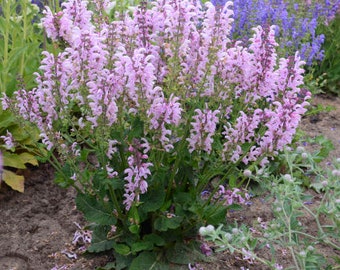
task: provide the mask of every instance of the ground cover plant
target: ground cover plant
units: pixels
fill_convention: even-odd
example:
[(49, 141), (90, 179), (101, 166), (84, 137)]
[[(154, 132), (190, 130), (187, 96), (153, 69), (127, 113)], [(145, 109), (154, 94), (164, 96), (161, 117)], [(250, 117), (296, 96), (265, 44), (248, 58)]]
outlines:
[(135, 269), (157, 267), (168, 267), (168, 263), (188, 263), (188, 258), (177, 254), (187, 251), (187, 244), (194, 250), (198, 227), (207, 224), (217, 225), (224, 222), (227, 211), (237, 204), (244, 203), (247, 194), (238, 188), (249, 179), (249, 173), (257, 166), (264, 167), (292, 141), (298, 124), (308, 105), (309, 92), (299, 87), (303, 84), (303, 64), (298, 54), (285, 58), (277, 58), (274, 27), (256, 27), (248, 46), (227, 39), (232, 27), (231, 3), (218, 8), (208, 2), (203, 6), (195, 1), (153, 2), (149, 8), (145, 2), (126, 13), (112, 17), (105, 1), (86, 2), (78, 0), (65, 2), (61, 12), (53, 13), (47, 8), (43, 22), (48, 37), (62, 50), (58, 53), (45, 51), (37, 78), (37, 87), (32, 90), (20, 89), (11, 102), (6, 96), (3, 100), (4, 109), (16, 110), (24, 119), (38, 125), (42, 140), (58, 173), (56, 181), (64, 187), (72, 186), (78, 190), (77, 205), (91, 224), (92, 242), (89, 251), (94, 252), (113, 250), (116, 260), (112, 267)]
[[(199, 231), (204, 239), (210, 241), (205, 243), (207, 251), (211, 251), (213, 247), (216, 252), (227, 250), (232, 253), (240, 254), (244, 260), (261, 267), (269, 266), (273, 269), (336, 269), (339, 264), (339, 257), (328, 258), (327, 254), (322, 253), (322, 245), (330, 246), (335, 250), (340, 250), (339, 233), (339, 179), (340, 173), (339, 169), (340, 159), (334, 160), (330, 168), (325, 169), (318, 165), (319, 161), (324, 159), (323, 151), (331, 147), (330, 142), (320, 137), (315, 140), (321, 143), (321, 148), (312, 154), (302, 146), (286, 149), (282, 154), (281, 161), (285, 161), (287, 168), (281, 175), (275, 176), (271, 171), (270, 166), (251, 175), (252, 178), (271, 193), (266, 197), (272, 203), (273, 219), (264, 221), (260, 217), (249, 226), (242, 224), (235, 224), (221, 225), (217, 228), (210, 225), (201, 227)], [(277, 260), (277, 252), (284, 250), (290, 259), (290, 264), (282, 266), (282, 262)], [(320, 204), (313, 205), (316, 196), (310, 189), (306, 189), (305, 178), (314, 180), (306, 186), (313, 189), (318, 193), (322, 193)], [(264, 256), (259, 255), (263, 249), (271, 250)], [(315, 225), (317, 232), (310, 231), (311, 224)]]

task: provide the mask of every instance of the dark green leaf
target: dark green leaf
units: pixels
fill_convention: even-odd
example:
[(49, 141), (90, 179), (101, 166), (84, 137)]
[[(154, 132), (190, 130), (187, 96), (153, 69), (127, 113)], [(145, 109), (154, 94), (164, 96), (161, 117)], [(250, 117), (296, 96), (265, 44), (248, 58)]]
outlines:
[(83, 212), (87, 220), (91, 222), (95, 222), (96, 224), (105, 225), (111, 225), (116, 224), (116, 219), (113, 214), (113, 209), (111, 209), (106, 206), (101, 202), (96, 199), (96, 197), (86, 194), (78, 193), (77, 197), (76, 198), (76, 204), (78, 209)]
[(126, 256), (124, 255), (129, 255), (130, 253), (130, 247), (124, 244), (119, 244), (115, 243), (114, 242), (113, 247), (116, 253)]
[(211, 205), (210, 207), (209, 205), (204, 213), (207, 224), (216, 225), (225, 222), (227, 212), (227, 208), (225, 206), (215, 205)]
[(154, 234), (149, 234), (144, 237), (144, 241), (148, 241), (152, 243), (157, 246), (164, 246), (166, 242), (165, 241), (161, 236)]
[(162, 188), (158, 189), (149, 189), (146, 194), (141, 195), (141, 201), (144, 203), (140, 206), (140, 210), (146, 213), (151, 212), (153, 212), (161, 208), (164, 202), (165, 196), (165, 190)]
[(139, 232), (140, 226), (136, 224), (132, 224), (134, 225), (129, 226), (129, 228), (128, 228), (130, 232), (134, 234), (138, 234)]
[(92, 235), (92, 240), (91, 245), (88, 249), (89, 252), (102, 252), (108, 250), (113, 249), (115, 242), (114, 240), (108, 240), (107, 237), (108, 226), (96, 226), (91, 230), (93, 230)]
[(166, 231), (170, 229), (175, 229), (179, 227), (180, 227), (182, 220), (183, 222), (183, 217), (179, 216), (175, 217), (170, 217), (170, 218), (163, 216), (161, 216), (157, 218), (154, 223), (154, 228), (159, 231)]
[(143, 241), (141, 242), (136, 242), (132, 244), (131, 249), (132, 252), (135, 253), (142, 251), (151, 250), (153, 249), (153, 243), (148, 241)]
[(133, 260), (129, 269), (130, 270), (139, 270), (144, 269), (142, 270), (160, 269), (158, 265), (157, 267), (157, 257), (155, 253), (149, 252), (142, 252), (140, 255)]
[(166, 254), (167, 259), (172, 263), (181, 264), (188, 264), (188, 263), (192, 262), (192, 258), (190, 258), (188, 250), (184, 247), (184, 244), (182, 244), (176, 243), (175, 246), (169, 249)]

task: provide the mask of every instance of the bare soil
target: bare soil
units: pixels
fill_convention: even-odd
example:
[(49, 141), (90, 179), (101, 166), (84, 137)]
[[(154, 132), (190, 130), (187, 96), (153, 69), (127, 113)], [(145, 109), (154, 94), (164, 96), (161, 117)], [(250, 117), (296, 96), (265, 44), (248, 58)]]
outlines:
[[(0, 192), (0, 270), (45, 270), (50, 269), (59, 270), (71, 269), (75, 270), (82, 269), (88, 270), (103, 266), (113, 258), (107, 255), (95, 256), (78, 254), (77, 259), (71, 257), (78, 252), (72, 242), (74, 234), (78, 229), (77, 223), (81, 226), (86, 224), (81, 214), (77, 210), (74, 203), (75, 193), (72, 189), (65, 190), (60, 188), (53, 183), (53, 169), (47, 164), (43, 164), (37, 168), (32, 168), (26, 171), (25, 192), (20, 194), (2, 185)], [(314, 98), (313, 103), (334, 106), (333, 111), (304, 118), (300, 127), (306, 132), (306, 136), (314, 137), (322, 134), (333, 142), (335, 149), (331, 154), (329, 159), (325, 161), (324, 166), (329, 166), (333, 158), (340, 157), (340, 98), (322, 96)], [(266, 222), (273, 218), (271, 211), (271, 203), (263, 198), (257, 197), (252, 200), (252, 204), (235, 213), (230, 213), (229, 222), (237, 221), (252, 225), (259, 218)], [(251, 269), (267, 269), (259, 264), (250, 265), (245, 263), (240, 257), (226, 253), (214, 255), (214, 261), (208, 264), (201, 263), (196, 265), (196, 269), (239, 269), (243, 267)], [(340, 253), (328, 247), (324, 246), (321, 251), (330, 258), (334, 256), (340, 257)], [(286, 256), (285, 250), (281, 250), (282, 255), (279, 255), (280, 264), (284, 266), (290, 265), (290, 258)], [(311, 233), (315, 231), (307, 216), (302, 222), (308, 226)], [(318, 195), (314, 199), (318, 201)]]

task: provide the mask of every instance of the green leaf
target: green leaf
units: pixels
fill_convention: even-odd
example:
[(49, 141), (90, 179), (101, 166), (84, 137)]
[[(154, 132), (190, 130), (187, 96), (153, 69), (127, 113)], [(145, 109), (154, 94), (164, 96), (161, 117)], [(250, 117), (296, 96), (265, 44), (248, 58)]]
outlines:
[(164, 239), (160, 236), (156, 234), (149, 234), (144, 237), (144, 241), (147, 241), (152, 243), (157, 246), (164, 246), (166, 243)]
[(108, 226), (95, 226), (93, 230), (92, 228), (92, 241), (90, 246), (88, 249), (89, 252), (102, 252), (104, 251), (113, 249), (115, 242), (114, 240), (108, 240), (107, 237)]
[(114, 242), (113, 247), (116, 253), (120, 254), (125, 256), (130, 254), (130, 247), (128, 245), (122, 244), (118, 244)]
[(193, 261), (193, 250), (188, 248), (187, 246), (182, 243), (176, 243), (172, 248), (168, 249), (167, 254), (166, 252), (166, 257), (171, 263), (180, 264), (188, 264)]
[(134, 234), (138, 234), (139, 232), (140, 226), (136, 224), (132, 224), (134, 225), (129, 226), (129, 228), (128, 228), (130, 232)]
[(156, 268), (157, 262), (157, 257), (155, 253), (149, 252), (142, 252), (133, 260), (130, 267), (129, 266), (129, 270), (139, 270), (143, 269), (144, 270), (158, 269), (160, 268)]
[(186, 205), (190, 204), (191, 206), (192, 199), (190, 194), (186, 192), (178, 192), (174, 194), (174, 202), (179, 204), (183, 206)]
[(157, 218), (154, 223), (154, 228), (159, 231), (166, 231), (170, 229), (175, 229), (180, 227), (183, 220), (183, 217), (180, 216), (172, 217), (169, 218), (164, 216), (161, 216)]
[(151, 212), (153, 212), (161, 208), (164, 202), (165, 198), (165, 191), (163, 188), (157, 189), (152, 189), (150, 188), (146, 194), (141, 195), (141, 200), (143, 203), (139, 208), (141, 209), (140, 210), (146, 213)]
[(131, 128), (131, 129), (128, 134), (128, 138), (130, 142), (131, 141), (135, 138), (138, 138), (143, 137), (144, 131), (144, 122), (139, 119), (141, 118), (137, 117), (136, 117), (133, 122)]
[(83, 212), (87, 220), (91, 222), (95, 222), (96, 224), (103, 225), (111, 225), (116, 224), (117, 221), (113, 214), (113, 209), (111, 209), (107, 207), (101, 202), (96, 199), (97, 198), (88, 194), (78, 193), (77, 197), (76, 198), (76, 204), (78, 209)]
[(237, 204), (230, 204), (232, 205), (228, 205), (227, 208), (229, 210), (233, 210), (238, 211), (243, 209), (241, 205)]
[(204, 212), (205, 217), (206, 221), (207, 224), (216, 225), (225, 222), (227, 211), (227, 207), (219, 205), (210, 205), (208, 206), (207, 206)]
[(127, 255), (122, 255), (114, 251), (113, 250), (113, 254), (115, 259), (115, 267), (112, 269), (117, 270), (126, 270), (131, 263), (134, 257), (131, 255), (125, 256)]
[(0, 111), (0, 130), (3, 129), (7, 129), (11, 126), (15, 124), (15, 118), (11, 112), (6, 110), (4, 111)]
[(153, 243), (148, 241), (143, 241), (141, 242), (136, 242), (132, 244), (131, 249), (132, 252), (135, 253), (142, 251), (152, 250), (153, 248)]

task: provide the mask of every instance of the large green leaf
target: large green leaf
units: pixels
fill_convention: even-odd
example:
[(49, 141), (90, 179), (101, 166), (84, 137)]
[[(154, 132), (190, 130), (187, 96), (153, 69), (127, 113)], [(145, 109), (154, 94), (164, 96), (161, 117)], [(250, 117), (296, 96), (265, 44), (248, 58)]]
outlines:
[(150, 242), (157, 246), (164, 246), (166, 243), (164, 239), (160, 236), (156, 234), (148, 234), (150, 235), (146, 235), (143, 240), (146, 241)]
[(15, 118), (13, 114), (9, 111), (3, 111), (1, 108), (0, 113), (0, 130), (3, 129), (3, 131), (6, 131), (10, 126), (15, 125)]
[(158, 188), (160, 189), (155, 188), (151, 189), (151, 187), (146, 194), (141, 195), (141, 200), (143, 203), (139, 208), (141, 209), (140, 210), (146, 213), (151, 212), (153, 212), (161, 208), (164, 202), (165, 198), (165, 192), (164, 188)]
[(221, 223), (224, 223), (226, 219), (227, 209), (227, 207), (222, 205), (208, 205), (204, 210), (204, 216), (207, 223), (208, 224), (217, 225)]
[(159, 231), (166, 231), (170, 229), (175, 229), (180, 227), (183, 220), (183, 217), (180, 216), (170, 217), (161, 216), (157, 218), (154, 223), (154, 228)]
[(169, 269), (169, 266), (168, 266), (157, 261), (157, 256), (155, 253), (151, 252), (142, 252), (133, 260), (129, 268), (129, 270), (164, 270)]
[(142, 242), (137, 242), (133, 243), (131, 247), (131, 251), (134, 253), (137, 253), (143, 251), (152, 250), (153, 248), (153, 243), (148, 241), (140, 241)]
[(112, 225), (116, 224), (117, 220), (113, 214), (113, 209), (108, 207), (108, 206), (101, 202), (96, 199), (97, 198), (88, 194), (78, 193), (77, 197), (76, 198), (76, 204), (78, 209), (83, 212), (85, 216), (88, 221), (93, 222), (100, 225)]

